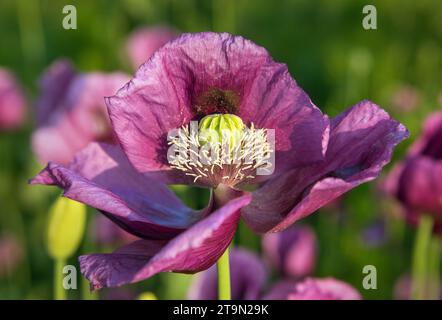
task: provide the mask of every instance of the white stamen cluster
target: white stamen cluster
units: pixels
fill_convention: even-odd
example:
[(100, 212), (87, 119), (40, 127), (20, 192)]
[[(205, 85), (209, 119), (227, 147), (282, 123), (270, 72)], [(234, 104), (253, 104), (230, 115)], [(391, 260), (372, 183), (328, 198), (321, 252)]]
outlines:
[[(273, 151), (271, 145), (268, 140), (266, 129), (255, 129), (252, 123), (250, 128), (245, 127), (237, 132), (233, 132), (230, 130), (221, 130), (222, 139), (213, 139), (208, 142), (201, 142), (201, 130), (191, 124), (181, 127), (175, 136), (169, 138), (169, 143), (172, 147), (172, 152), (168, 154), (168, 158), (170, 167), (184, 172), (186, 175), (194, 177), (194, 182), (200, 179), (205, 183), (214, 186), (221, 184), (232, 186), (244, 181), (255, 178), (257, 170), (271, 167), (273, 165), (270, 160)], [(232, 140), (232, 134), (236, 135)], [(213, 134), (221, 133), (218, 131)]]

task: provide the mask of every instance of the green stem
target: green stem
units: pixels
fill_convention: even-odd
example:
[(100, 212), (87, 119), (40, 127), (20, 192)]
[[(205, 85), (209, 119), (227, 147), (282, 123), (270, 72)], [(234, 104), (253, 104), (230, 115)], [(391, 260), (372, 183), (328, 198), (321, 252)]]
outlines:
[(63, 286), (63, 277), (64, 279), (63, 269), (67, 262), (63, 259), (57, 259), (55, 260), (54, 271), (54, 296), (55, 300), (66, 300), (66, 291)]
[(428, 253), (429, 245), (431, 238), (433, 225), (433, 221), (431, 217), (427, 215), (422, 215), (420, 219), (415, 241), (413, 254), (412, 273), (412, 290), (411, 294), (412, 298), (417, 300), (421, 300), (426, 298), (426, 290), (428, 270)]
[[(230, 266), (229, 261), (229, 249), (228, 247), (220, 258), (217, 263), (218, 275), (218, 298), (221, 300), (230, 300), (231, 298)], [(214, 203), (214, 210), (220, 208), (231, 200), (243, 194), (224, 185), (220, 185), (213, 191)]]
[(227, 248), (217, 263), (218, 277), (218, 300), (231, 300), (231, 289), (230, 276), (229, 253), (229, 248)]
[(437, 236), (433, 236), (430, 243), (429, 248), (428, 266), (429, 272), (429, 277), (428, 286), (429, 284), (428, 293), (428, 299), (438, 300), (440, 296), (440, 271), (441, 251), (441, 247), (440, 240)]

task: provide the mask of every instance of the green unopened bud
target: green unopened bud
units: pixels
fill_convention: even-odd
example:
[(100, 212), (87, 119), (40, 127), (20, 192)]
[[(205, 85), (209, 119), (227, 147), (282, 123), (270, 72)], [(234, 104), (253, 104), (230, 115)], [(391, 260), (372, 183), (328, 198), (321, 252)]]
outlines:
[(158, 300), (158, 299), (154, 293), (150, 292), (144, 292), (140, 294), (137, 298), (137, 300)]
[(59, 260), (69, 258), (77, 249), (82, 239), (84, 232), (86, 220), (86, 208), (84, 204), (74, 201), (64, 197), (59, 197), (52, 206), (49, 213), (47, 243), (49, 255), (53, 258)]
[(204, 117), (199, 124), (199, 140), (202, 145), (209, 143), (219, 143), (224, 144), (228, 143), (230, 150), (234, 149), (239, 142), (244, 128), (244, 125), (240, 117), (230, 114), (213, 114)]

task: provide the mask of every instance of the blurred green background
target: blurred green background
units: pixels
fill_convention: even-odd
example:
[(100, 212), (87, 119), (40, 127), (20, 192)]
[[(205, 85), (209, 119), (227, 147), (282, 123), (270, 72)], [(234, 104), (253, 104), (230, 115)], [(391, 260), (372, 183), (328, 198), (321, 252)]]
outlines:
[[(30, 106), (26, 126), (19, 131), (0, 134), (0, 233), (16, 235), (24, 251), (19, 264), (12, 272), (0, 278), (0, 299), (52, 299), (53, 262), (46, 253), (45, 239), (47, 211), (59, 191), (49, 188), (28, 186), (27, 182), (42, 166), (36, 162), (30, 148), (29, 138), (33, 125), (32, 105), (37, 94), (37, 81), (43, 70), (58, 57), (69, 57), (80, 71), (100, 70), (133, 72), (123, 49), (128, 34), (138, 26), (170, 25), (181, 32), (225, 31), (241, 35), (265, 47), (276, 60), (287, 64), (292, 75), (317, 106), (332, 117), (362, 99), (370, 99), (384, 108), (409, 128), (412, 136), (396, 150), (395, 160), (399, 160), (420, 129), (422, 120), (431, 110), (441, 109), (438, 98), (442, 91), (442, 0), (357, 1), (353, 0), (318, 1), (304, 0), (293, 1), (199, 0), (127, 0), (119, 1), (97, 0), (1, 0), (0, 5), (0, 65), (12, 70), (24, 87)], [(314, 227), (319, 240), (319, 257), (315, 276), (335, 276), (352, 284), (368, 299), (391, 299), (394, 285), (400, 275), (410, 271), (411, 251), (414, 233), (397, 214), (398, 208), (378, 192), (378, 181), (354, 189), (338, 205), (326, 207), (302, 222)], [(184, 298), (187, 284), (192, 276), (161, 274), (141, 283), (118, 289), (121, 294), (151, 291), (163, 299)], [(62, 25), (62, 8), (69, 3), (77, 7), (78, 30), (63, 30)], [(371, 264), (378, 269), (378, 290), (362, 289), (362, 267)], [(371, 3), (377, 7), (377, 30), (364, 30), (362, 26), (362, 7)], [(260, 239), (242, 226), (234, 242), (256, 251), (260, 250)], [(385, 239), (379, 243), (368, 243), (363, 236), (364, 231), (381, 221), (385, 229)], [(177, 191), (189, 203), (199, 207), (202, 196), (198, 190), (183, 188)], [(78, 266), (76, 258), (80, 253), (98, 251), (88, 234), (78, 252), (69, 262)], [(397, 101), (404, 92), (416, 96), (416, 102), (409, 108), (402, 108)], [(69, 291), (69, 298), (80, 298), (81, 289)], [(101, 298), (107, 298), (113, 289), (100, 292)], [(96, 213), (89, 209), (89, 218)]]

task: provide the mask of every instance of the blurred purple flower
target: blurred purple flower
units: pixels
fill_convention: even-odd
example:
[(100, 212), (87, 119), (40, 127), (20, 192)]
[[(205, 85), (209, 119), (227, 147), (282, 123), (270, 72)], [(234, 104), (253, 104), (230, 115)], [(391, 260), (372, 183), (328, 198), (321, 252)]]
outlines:
[(156, 26), (158, 27), (142, 28), (138, 29), (131, 33), (127, 41), (126, 48), (127, 52), (132, 64), (135, 69), (145, 62), (160, 48), (168, 42), (172, 40), (178, 36), (177, 32), (169, 27), (163, 26)]
[(3, 68), (0, 68), (0, 130), (11, 130), (19, 128), (24, 120), (26, 108), (26, 104), (24, 96), (21, 89), (18, 85), (15, 78), (11, 72)]
[(23, 257), (23, 251), (21, 246), (18, 240), (12, 235), (7, 234), (0, 237), (0, 278), (5, 277), (11, 274), (21, 261)]
[(283, 275), (296, 278), (301, 278), (313, 273), (316, 261), (316, 237), (313, 230), (306, 226), (293, 226), (282, 232), (265, 234), (262, 239), (263, 253), (272, 266), (276, 267)]
[(432, 214), (435, 224), (435, 231), (442, 232), (442, 178), (442, 137), (442, 113), (438, 112), (429, 116), (425, 122), (422, 134), (413, 144), (410, 148), (406, 159), (395, 166), (385, 181), (385, 189), (392, 195), (397, 198), (404, 208), (408, 221), (413, 224), (417, 223), (421, 214)]
[(269, 293), (262, 299), (267, 300), (361, 300), (362, 298), (358, 291), (348, 284), (342, 281), (330, 277), (328, 278), (307, 278), (304, 280), (298, 282), (292, 281), (282, 281), (276, 284), (271, 288)]
[(362, 239), (365, 245), (371, 247), (376, 247), (381, 245), (385, 243), (387, 236), (385, 228), (385, 222), (383, 219), (379, 219), (363, 230), (362, 235)]
[[(230, 256), (230, 263), (232, 291), (232, 299), (237, 300), (255, 300), (260, 297), (266, 281), (267, 273), (264, 265), (260, 258), (253, 253), (244, 249), (232, 249)], [(193, 283), (189, 291), (189, 299), (196, 300), (216, 300), (218, 297), (217, 271), (216, 266), (212, 266), (211, 268), (200, 274)]]
[(55, 161), (59, 163), (66, 164), (70, 162), (75, 154), (92, 141), (112, 141), (112, 134), (104, 100), (104, 97), (112, 95), (129, 80), (129, 77), (121, 73), (106, 74), (97, 72), (93, 73), (80, 74), (76, 73), (71, 64), (65, 60), (59, 60), (52, 64), (42, 77), (40, 85), (41, 89), (36, 108), (37, 127), (32, 136), (32, 143), (34, 151), (41, 162)]
[[(252, 229), (259, 232), (280, 231), (360, 184), (375, 179), (384, 165), (389, 162), (394, 146), (409, 135), (404, 126), (390, 118), (387, 113), (369, 101), (363, 101), (331, 120), (320, 111), (290, 76), (285, 65), (274, 62), (265, 49), (241, 37), (208, 32), (196, 34), (185, 34), (164, 46), (138, 70), (134, 78), (114, 96), (106, 100), (113, 130), (122, 148), (105, 144), (93, 144), (78, 155), (72, 164), (66, 167), (51, 162), (31, 183), (60, 186), (67, 197), (95, 207), (127, 231), (144, 239), (122, 248), (111, 254), (96, 254), (80, 257), (81, 269), (94, 288), (119, 285), (142, 280), (162, 271), (197, 272), (207, 269), (217, 261), (232, 240), (241, 215)], [(275, 172), (265, 181), (249, 174), (254, 171), (242, 161), (238, 166), (211, 170), (207, 168), (196, 183), (191, 173), (171, 167), (167, 160), (168, 141), (167, 136), (169, 132), (214, 113), (236, 114), (245, 123), (258, 128), (275, 130)], [(259, 183), (257, 190), (235, 199), (220, 207), (211, 201), (205, 210), (197, 211), (189, 209), (168, 190), (167, 183), (195, 184), (215, 189), (219, 184), (238, 189), (246, 184)], [(225, 177), (226, 172), (244, 170), (247, 174), (237, 175), (231, 174), (226, 182)]]

